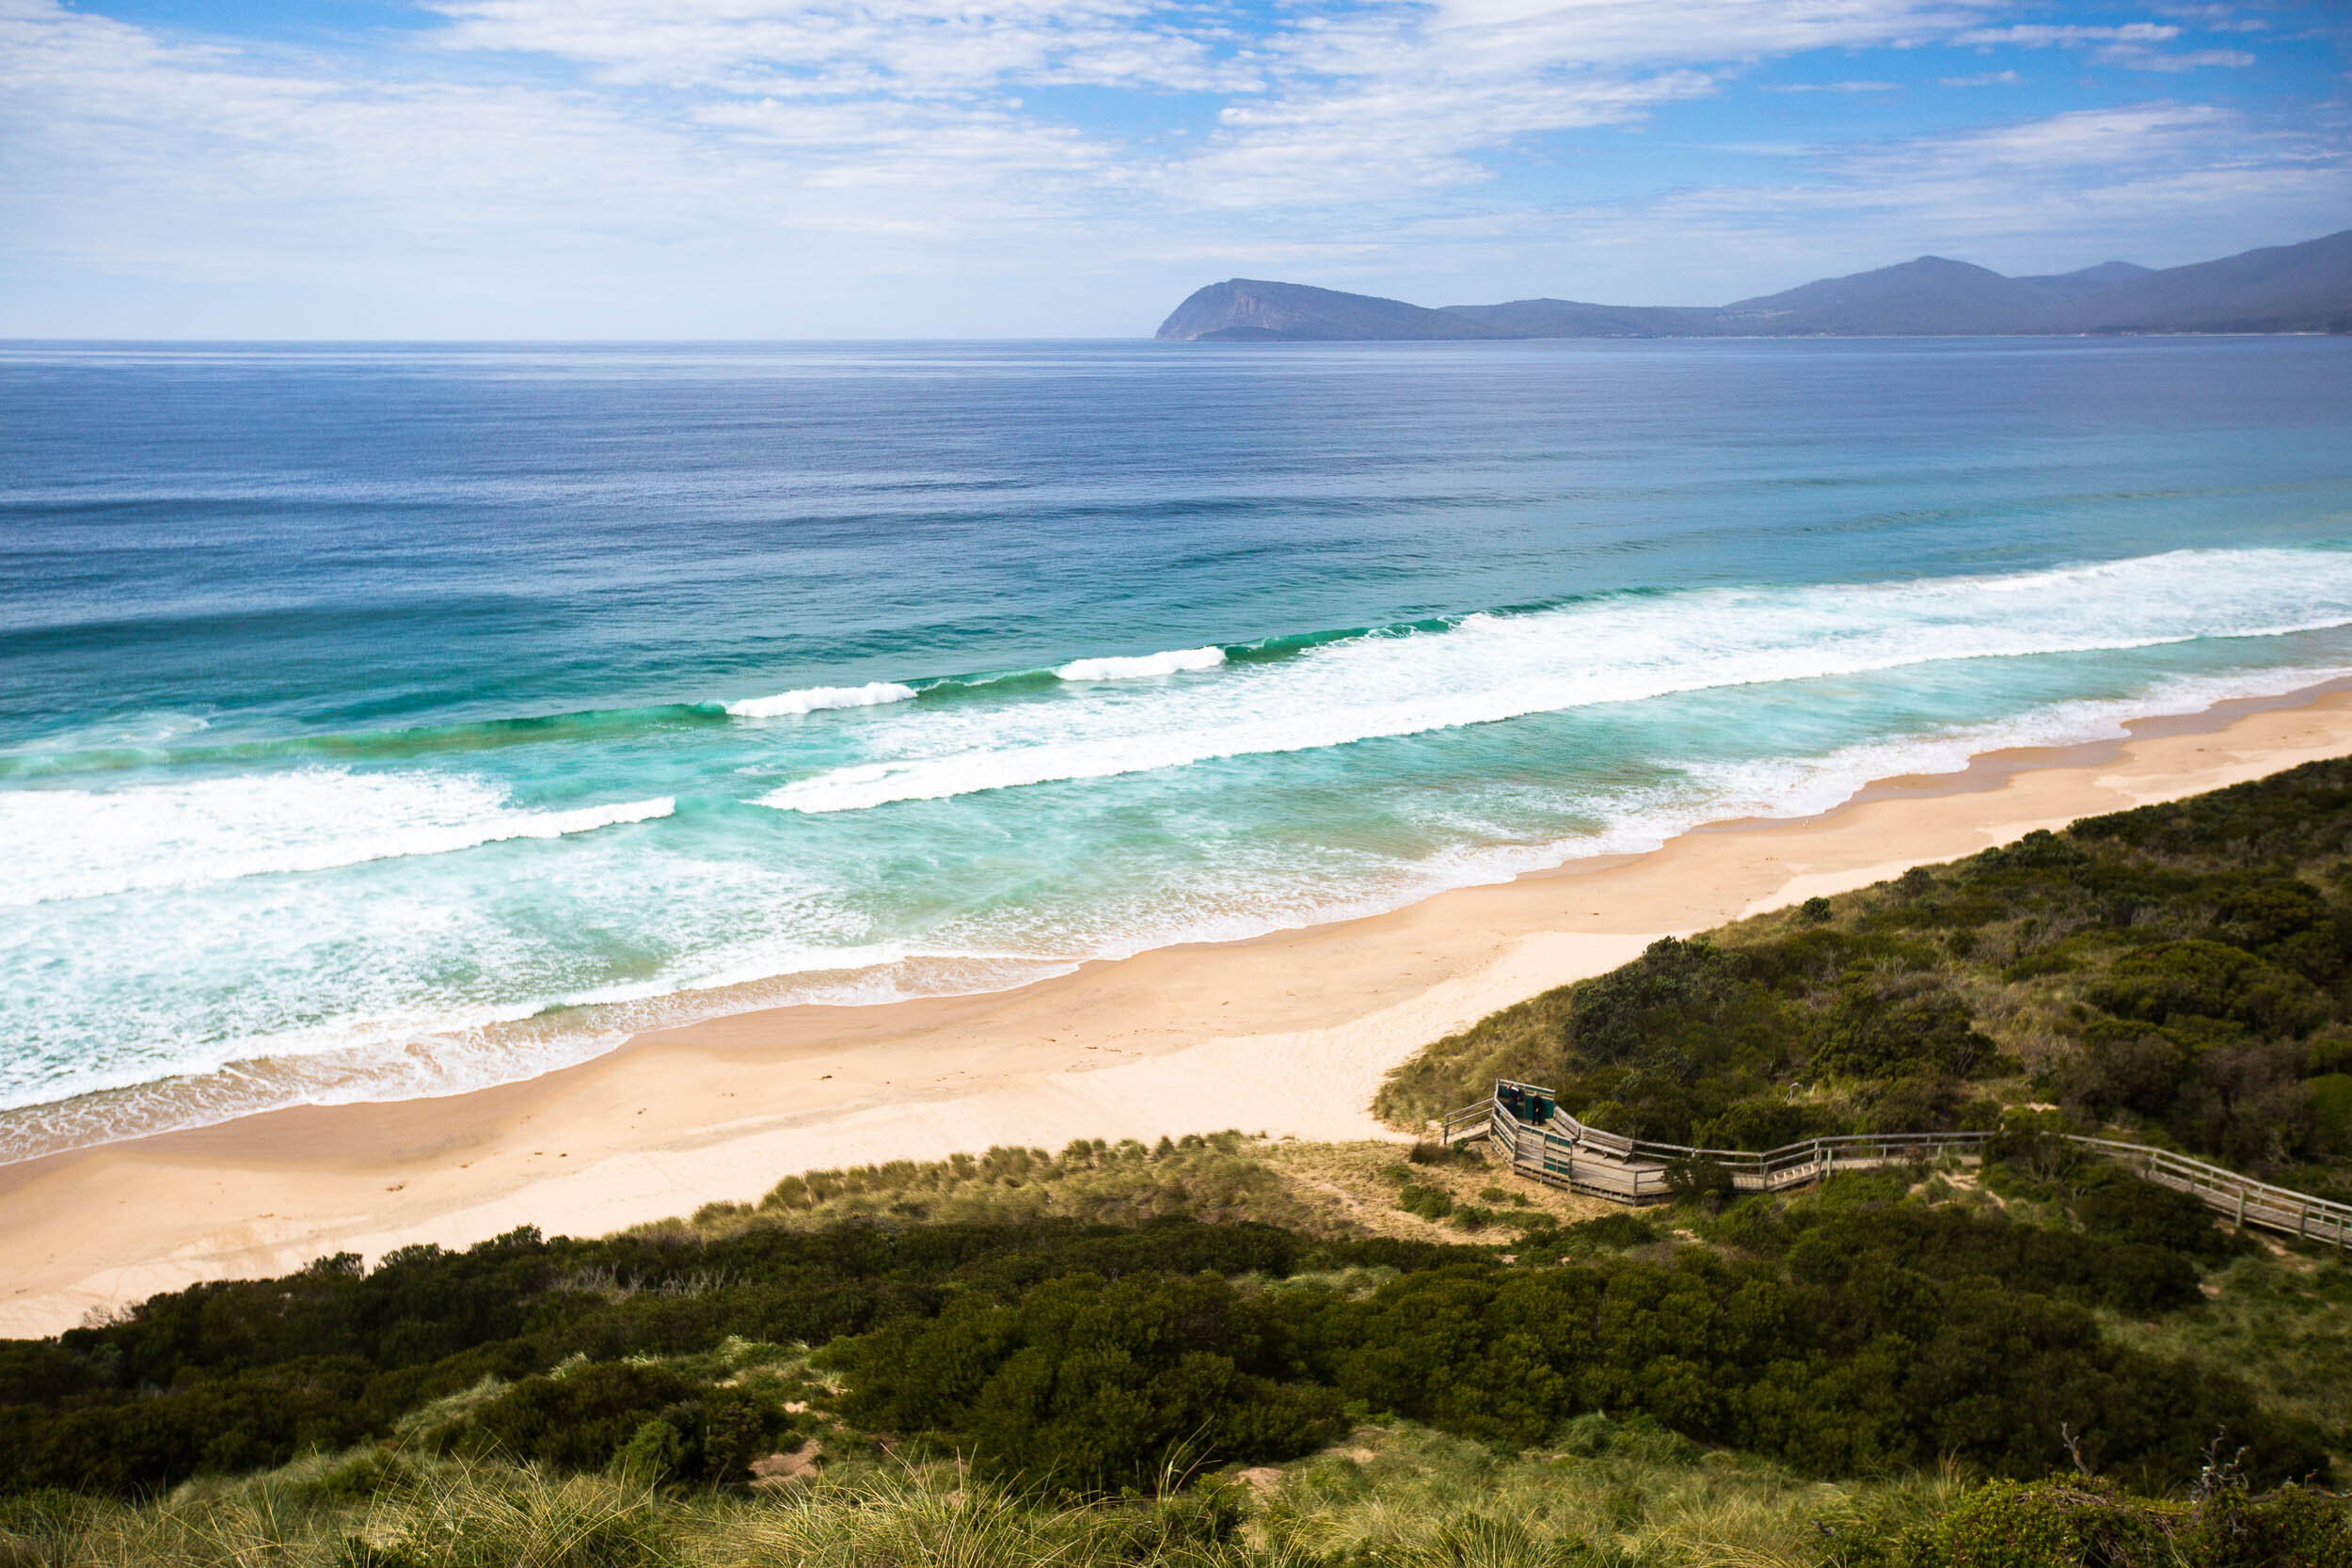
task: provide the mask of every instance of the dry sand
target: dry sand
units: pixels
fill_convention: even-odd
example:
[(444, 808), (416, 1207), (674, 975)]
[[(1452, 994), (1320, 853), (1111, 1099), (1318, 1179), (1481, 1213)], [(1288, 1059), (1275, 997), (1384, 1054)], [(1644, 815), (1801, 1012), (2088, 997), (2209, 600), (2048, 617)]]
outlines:
[(1657, 938), (1878, 879), (2090, 815), (2216, 788), (2352, 749), (2352, 693), (2337, 686), (2136, 724), (2128, 741), (1985, 754), (1962, 774), (1882, 781), (1834, 811), (1803, 821), (1716, 823), (1655, 851), (1438, 895), (1392, 913), (1233, 943), (1167, 948), (999, 994), (870, 1006), (776, 1008), (642, 1036), (608, 1056), (522, 1084), (452, 1098), (284, 1111), (0, 1167), (0, 1336), (49, 1334), (104, 1309), (199, 1279), (279, 1274), (338, 1250), (373, 1256), (414, 1241), (459, 1246), (529, 1223), (551, 1233), (591, 1234), (759, 1194), (793, 1171), (1012, 1144), (1057, 1147), (1076, 1136), (1145, 1136), (1233, 1128), (1323, 1140), (1388, 1135), (1366, 1109), (1382, 1075), (1428, 1041), (1540, 990), (1613, 967)]

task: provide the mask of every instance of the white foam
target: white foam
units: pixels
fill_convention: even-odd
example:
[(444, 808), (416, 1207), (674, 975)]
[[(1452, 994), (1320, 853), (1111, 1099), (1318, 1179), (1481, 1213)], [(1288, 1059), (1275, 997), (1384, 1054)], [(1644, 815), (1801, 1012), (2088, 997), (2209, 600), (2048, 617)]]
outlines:
[(1219, 758), (1304, 751), (1715, 688), (1847, 675), (1942, 661), (2129, 649), (2201, 639), (2256, 637), (2352, 625), (2352, 551), (2261, 549), (2192, 551), (2026, 573), (1893, 582), (1713, 590), (1601, 599), (1523, 615), (1473, 614), (1447, 630), (1358, 638), (1311, 649), (1289, 660), (1238, 668), (1215, 683), (1181, 683), (1089, 697), (1083, 688), (1055, 702), (914, 716), (866, 739), (868, 759), (830, 768), (764, 793), (760, 805), (816, 814), (1184, 766)]
[(98, 790), (24, 789), (0, 791), (0, 856), (12, 869), (0, 885), (0, 905), (25, 905), (223, 881), (256, 875), (317, 871), (381, 860), (448, 853), (506, 840), (555, 838), (673, 815), (674, 797), (554, 810), (517, 809), (499, 785), (472, 776), (415, 771), (356, 773), (342, 768), (308, 768), (277, 773)]
[(1227, 656), (1221, 647), (1207, 646), (1192, 649), (1169, 651), (1144, 656), (1081, 658), (1057, 668), (1054, 673), (1060, 679), (1071, 682), (1114, 681), (1162, 676), (1181, 673), (1201, 672), (1223, 666)]
[[(195, 1008), (167, 987), (150, 986), (83, 1009), (141, 1045), (93, 1064), (87, 1042), (104, 1031), (53, 1017), (57, 993), (22, 1016), (68, 1047), (0, 1079), (0, 1104), (43, 1108), (0, 1116), (0, 1161), (286, 1104), (439, 1095), (523, 1078), (599, 1053), (631, 1033), (758, 1005), (851, 1005), (995, 990), (1173, 942), (1230, 940), (1390, 910), (1427, 895), (1581, 858), (1650, 848), (1697, 823), (1730, 816), (1803, 815), (1834, 804), (1873, 778), (1953, 769), (1990, 748), (2115, 737), (2126, 718), (2300, 689), (2344, 672), (2329, 665), (2175, 678), (2128, 697), (2047, 704), (1998, 721), (1739, 764), (1658, 756), (1669, 777), (1578, 800), (1596, 829), (1535, 842), (1472, 843), (1407, 860), (1351, 856), (1305, 865), (1279, 847), (1108, 898), (1073, 923), (1065, 910), (1046, 931), (1009, 910), (1002, 923), (960, 921), (922, 941), (881, 940), (865, 921), (832, 907), (823, 879), (697, 860), (692, 874), (740, 882), (741, 903), (766, 911), (799, 903), (768, 937), (696, 949), (715, 925), (712, 901), (675, 865), (646, 885), (632, 847), (613, 846), (612, 859), (629, 863), (634, 914), (670, 914), (648, 945), (673, 954), (655, 974), (631, 981), (560, 966), (476, 898), (453, 900), (414, 885), (352, 901), (325, 883), (236, 889), (247, 911), (298, 891), (308, 901), (301, 921), (227, 918), (148, 954), (86, 940), (92, 927), (67, 924), (35, 939), (34, 923), (104, 916), (104, 905), (60, 905), (0, 927), (0, 952), (102, 955), (109, 972), (132, 957), (158, 974), (203, 963), (206, 942), (237, 955), (246, 983), (214, 985)], [(323, 974), (324, 960), (358, 963)]]
[(771, 696), (740, 700), (724, 705), (726, 712), (733, 717), (752, 719), (795, 716), (818, 711), (883, 705), (912, 700), (916, 694), (915, 689), (903, 684), (878, 681), (856, 687), (819, 687), (797, 689)]

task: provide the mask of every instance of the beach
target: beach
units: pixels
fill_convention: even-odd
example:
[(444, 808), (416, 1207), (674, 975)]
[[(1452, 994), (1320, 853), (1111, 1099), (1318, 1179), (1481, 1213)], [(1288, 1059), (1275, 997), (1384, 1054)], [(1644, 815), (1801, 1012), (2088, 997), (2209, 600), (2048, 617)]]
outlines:
[(374, 1257), (406, 1243), (465, 1245), (521, 1226), (588, 1235), (757, 1196), (792, 1172), (1016, 1144), (1054, 1148), (1074, 1137), (1155, 1137), (1226, 1129), (1320, 1141), (1409, 1136), (1375, 1121), (1367, 1106), (1383, 1075), (1429, 1041), (1535, 991), (1613, 968), (1657, 939), (1870, 882), (2080, 817), (2206, 791), (2352, 750), (2352, 690), (2335, 681), (2286, 696), (2223, 703), (2202, 712), (2133, 721), (2125, 740), (1985, 752), (1957, 773), (1880, 780), (1834, 809), (1797, 820), (1712, 822), (1645, 854), (1609, 857), (1436, 895), (1392, 912), (1230, 942), (1163, 948), (1004, 992), (871, 1006), (771, 1007), (641, 1035), (601, 1058), (522, 1083), (445, 1098), (289, 1109), (0, 1167), (0, 1336), (40, 1336), (193, 1280), (279, 1274), (338, 1251)]

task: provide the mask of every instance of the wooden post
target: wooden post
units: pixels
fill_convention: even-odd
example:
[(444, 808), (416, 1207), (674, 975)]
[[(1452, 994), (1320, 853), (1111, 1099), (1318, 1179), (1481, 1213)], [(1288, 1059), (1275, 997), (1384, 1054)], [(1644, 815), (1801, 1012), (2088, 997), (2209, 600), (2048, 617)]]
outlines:
[(2236, 1218), (2236, 1226), (2241, 1231), (2246, 1224), (2247, 1194), (2245, 1189), (2242, 1185), (2237, 1191)]

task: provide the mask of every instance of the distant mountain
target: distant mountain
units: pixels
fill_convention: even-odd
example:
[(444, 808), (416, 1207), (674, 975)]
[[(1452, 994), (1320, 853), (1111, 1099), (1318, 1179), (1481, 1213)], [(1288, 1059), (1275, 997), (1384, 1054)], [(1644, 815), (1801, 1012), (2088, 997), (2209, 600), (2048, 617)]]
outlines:
[(1187, 298), (1160, 327), (1157, 336), (1163, 340), (1201, 341), (1373, 340), (1482, 339), (1528, 334), (1502, 333), (1459, 317), (1394, 300), (1288, 283), (1237, 278), (1204, 287)]
[(2352, 230), (2298, 245), (2258, 249), (2217, 261), (2143, 274), (2081, 298), (2059, 322), (2065, 329), (2102, 332), (2352, 332)]
[(2153, 269), (2120, 261), (2112, 261), (2067, 274), (2020, 277), (2017, 281), (2037, 286), (2064, 297), (2076, 298), (2116, 283), (2150, 275)]
[(1780, 293), (1735, 302), (1715, 313), (1715, 333), (1806, 336), (1885, 336), (2000, 333), (2049, 312), (2058, 296), (2034, 285), (1968, 263), (1930, 256), (1895, 266), (1811, 283)]
[(1157, 331), (1167, 341), (1298, 341), (1777, 336), (1943, 336), (2058, 333), (2352, 332), (2352, 230), (2299, 245), (2257, 250), (2214, 261), (2159, 271), (2114, 261), (2069, 274), (2010, 277), (1969, 263), (1932, 256), (1718, 307), (1623, 307), (1544, 298), (1433, 309), (1389, 299), (1273, 281), (1235, 279), (1203, 288), (1185, 300)]

